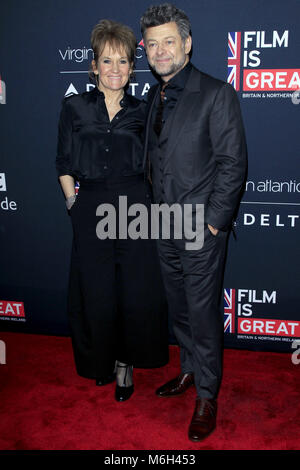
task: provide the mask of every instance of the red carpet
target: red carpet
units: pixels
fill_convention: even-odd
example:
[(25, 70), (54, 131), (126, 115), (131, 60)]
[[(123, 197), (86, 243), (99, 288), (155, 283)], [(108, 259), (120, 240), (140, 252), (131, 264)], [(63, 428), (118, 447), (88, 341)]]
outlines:
[(124, 403), (117, 403), (114, 399), (114, 384), (96, 388), (94, 381), (78, 377), (74, 368), (70, 338), (8, 333), (0, 333), (0, 339), (6, 342), (6, 365), (0, 365), (0, 408), (1, 412), (0, 435), (0, 450), (7, 450), (90, 450), (104, 449), (109, 450), (162, 450), (233, 449), (254, 450), (263, 449), (292, 450), (300, 448), (300, 415), (299, 411), (300, 365), (292, 365), (290, 354), (286, 354), (225, 350), (224, 365), (224, 375), (219, 400), (218, 426), (215, 432), (201, 444), (191, 443), (187, 438), (187, 431), (194, 406), (195, 389), (188, 390), (182, 397), (163, 399), (155, 396), (154, 389), (177, 374), (179, 361), (178, 348), (173, 345), (170, 349), (170, 364), (159, 370), (135, 370), (135, 392), (131, 399)]

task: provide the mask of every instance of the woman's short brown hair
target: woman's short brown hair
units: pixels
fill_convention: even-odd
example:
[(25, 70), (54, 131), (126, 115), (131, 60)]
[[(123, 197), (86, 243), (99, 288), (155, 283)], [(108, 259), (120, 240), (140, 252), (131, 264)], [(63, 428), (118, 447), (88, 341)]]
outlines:
[[(101, 55), (103, 50), (108, 43), (111, 46), (113, 50), (119, 50), (123, 48), (131, 65), (134, 63), (136, 48), (137, 47), (136, 38), (132, 30), (127, 26), (121, 23), (106, 19), (100, 21), (93, 29), (91, 35), (91, 44), (94, 54), (94, 59), (96, 63)], [(89, 73), (90, 77), (93, 78), (95, 77), (91, 67)]]

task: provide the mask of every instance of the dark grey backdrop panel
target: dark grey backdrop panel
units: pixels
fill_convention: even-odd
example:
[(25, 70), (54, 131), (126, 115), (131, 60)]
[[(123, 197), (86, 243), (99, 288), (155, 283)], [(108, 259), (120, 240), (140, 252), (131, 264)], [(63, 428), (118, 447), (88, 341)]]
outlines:
[[(299, 85), (299, 49), (300, 43), (299, 20), (300, 7), (298, 0), (287, 0), (283, 9), (281, 1), (236, 0), (179, 1), (175, 2), (191, 17), (193, 36), (193, 63), (202, 70), (224, 80), (228, 78), (228, 56), (236, 67), (232, 79), (240, 77), (238, 91), (245, 123), (249, 152), (249, 171), (247, 188), (237, 217), (236, 240), (231, 237), (224, 286), (225, 290), (224, 301), (226, 329), (225, 344), (231, 347), (291, 351), (291, 341), (300, 336), (299, 215), (299, 127), (300, 107), (292, 96), (293, 89), (288, 88), (292, 72), (295, 85)], [(87, 72), (92, 56), (90, 50), (90, 32), (100, 18), (112, 18), (132, 26), (140, 42), (139, 18), (149, 3), (145, 1), (107, 2), (72, 0), (42, 2), (31, 0), (11, 0), (2, 6), (0, 34), (0, 118), (1, 157), (0, 166), (0, 235), (1, 263), (0, 286), (0, 328), (4, 330), (65, 335), (69, 333), (66, 312), (66, 295), (71, 243), (71, 227), (55, 172), (57, 125), (61, 101), (67, 91), (83, 92), (90, 87)], [(140, 98), (146, 98), (148, 87), (156, 81), (148, 69), (144, 51), (141, 45), (137, 50), (136, 77), (129, 90)], [(263, 69), (277, 77), (277, 91), (275, 79), (264, 76), (275, 89), (258, 90)], [(252, 88), (246, 91), (242, 78), (251, 71), (249, 83)], [(228, 50), (228, 32), (232, 32), (231, 51)]]

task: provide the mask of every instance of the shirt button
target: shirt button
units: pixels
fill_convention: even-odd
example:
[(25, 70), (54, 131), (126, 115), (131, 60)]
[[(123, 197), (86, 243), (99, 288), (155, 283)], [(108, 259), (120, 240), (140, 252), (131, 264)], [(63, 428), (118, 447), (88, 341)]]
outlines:
[(106, 148), (105, 151), (108, 152), (109, 152), (109, 148)]
[(112, 131), (109, 129), (107, 129), (107, 133), (110, 133)]
[(106, 165), (103, 167), (105, 171), (106, 170), (107, 170), (108, 167)]

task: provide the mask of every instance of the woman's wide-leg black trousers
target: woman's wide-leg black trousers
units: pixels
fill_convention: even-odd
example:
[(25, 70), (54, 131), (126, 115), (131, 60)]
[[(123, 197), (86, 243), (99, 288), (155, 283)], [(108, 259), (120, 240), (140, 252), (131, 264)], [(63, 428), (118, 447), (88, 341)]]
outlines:
[[(147, 239), (118, 238), (119, 222), (119, 196), (126, 196), (128, 206), (140, 202), (150, 209), (151, 198), (143, 180), (140, 176), (122, 178), (116, 182), (99, 182), (81, 183), (78, 196), (70, 211), (73, 229), (73, 237), (68, 296), (68, 312), (76, 369), (79, 375), (91, 378), (101, 377), (112, 373), (116, 360), (142, 368), (158, 367), (166, 364), (168, 360), (167, 308), (161, 278), (160, 268), (155, 240)], [(116, 239), (99, 239), (96, 232), (97, 223), (103, 218), (96, 215), (96, 209), (101, 204), (110, 204), (115, 208), (117, 235)], [(128, 216), (128, 223), (135, 218)]]

